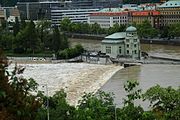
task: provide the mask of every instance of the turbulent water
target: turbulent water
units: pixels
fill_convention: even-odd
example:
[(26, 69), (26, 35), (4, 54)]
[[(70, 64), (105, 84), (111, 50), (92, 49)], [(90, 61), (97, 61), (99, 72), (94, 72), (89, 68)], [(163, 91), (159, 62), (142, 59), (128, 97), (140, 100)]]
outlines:
[[(122, 99), (126, 94), (123, 87), (125, 82), (129, 80), (137, 80), (140, 84), (140, 88), (144, 91), (153, 86), (157, 84), (158, 84), (164, 87), (171, 86), (175, 87), (176, 89), (180, 84), (180, 65), (167, 65), (157, 64), (159, 65), (151, 64), (147, 64), (149, 65), (144, 65), (126, 68), (119, 71), (100, 89), (109, 92), (113, 92), (115, 95), (115, 103), (120, 106), (121, 106), (123, 101)], [(151, 55), (158, 56), (180, 59), (180, 46), (163, 45), (159, 45), (151, 44), (152, 45), (146, 44), (142, 44), (141, 47), (142, 51), (144, 51)], [(100, 50), (101, 41), (95, 40), (71, 39), (71, 44), (72, 46), (76, 44), (81, 43), (86, 49), (91, 50)]]

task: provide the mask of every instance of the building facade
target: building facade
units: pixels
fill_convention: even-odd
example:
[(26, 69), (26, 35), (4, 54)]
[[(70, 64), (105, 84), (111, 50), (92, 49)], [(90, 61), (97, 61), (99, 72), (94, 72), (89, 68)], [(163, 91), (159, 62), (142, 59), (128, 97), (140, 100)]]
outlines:
[(177, 23), (179, 23), (180, 21), (180, 0), (169, 0), (169, 1), (164, 3), (158, 7), (157, 8), (158, 12), (159, 11), (162, 18), (161, 23), (163, 24), (160, 26), (164, 26), (171, 25)]
[(123, 3), (128, 4), (136, 4), (149, 3), (160, 3), (166, 1), (164, 0), (123, 0)]
[(32, 20), (45, 19), (50, 20), (51, 18), (51, 8), (53, 7), (57, 7), (63, 9), (67, 9), (70, 5), (72, 3), (68, 2), (54, 1), (43, 1), (41, 2), (19, 2), (18, 1), (17, 6), (20, 12), (21, 16), (22, 19), (27, 20)]
[(141, 24), (146, 20), (150, 22), (152, 26), (152, 27), (157, 28), (159, 28), (161, 25), (161, 19), (162, 19), (160, 15), (160, 12), (155, 10), (151, 10), (147, 11), (135, 11), (129, 12), (129, 21), (132, 25), (133, 23), (140, 24)]
[(18, 7), (0, 7), (0, 24), (1, 26), (1, 22), (4, 20), (6, 20), (10, 23), (11, 22), (15, 22), (15, 18), (17, 17), (19, 21), (20, 19), (20, 13), (18, 9), (16, 8)]
[(1, 27), (2, 23), (5, 19), (4, 9), (0, 8), (0, 25)]
[(129, 24), (128, 23), (128, 12), (95, 12), (97, 13), (90, 14), (88, 18), (88, 22), (89, 24), (93, 24), (95, 23), (99, 24), (101, 28), (108, 28), (113, 27), (114, 24), (125, 25)]
[(101, 48), (101, 52), (106, 54), (113, 58), (122, 57), (135, 59), (139, 59), (141, 58), (140, 41), (137, 34), (137, 29), (135, 27), (131, 26), (126, 29), (126, 32), (121, 32), (115, 33), (104, 38), (104, 40), (102, 40)]
[(61, 22), (64, 18), (68, 18), (72, 21), (70, 22), (86, 22), (87, 24), (88, 20), (88, 16), (93, 13), (98, 11), (100, 9), (64, 9), (56, 8), (52, 8), (51, 13), (51, 17), (52, 25), (60, 25), (60, 20)]

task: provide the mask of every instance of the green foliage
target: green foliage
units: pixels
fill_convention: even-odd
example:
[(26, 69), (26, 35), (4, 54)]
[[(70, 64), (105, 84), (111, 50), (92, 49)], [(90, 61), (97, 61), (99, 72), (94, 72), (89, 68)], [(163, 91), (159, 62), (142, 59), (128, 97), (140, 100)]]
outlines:
[(61, 90), (57, 92), (53, 95), (54, 96), (49, 98), (49, 102), (50, 118), (52, 120), (73, 120), (75, 112), (75, 108), (74, 107), (69, 105), (66, 100), (66, 92), (65, 94), (64, 90)]
[(20, 30), (20, 26), (18, 18), (16, 16), (15, 21), (15, 22), (13, 26), (13, 33), (15, 37), (17, 34)]
[(137, 89), (137, 86), (140, 84), (136, 81), (127, 81), (127, 82), (124, 86), (125, 91), (128, 93), (127, 98), (128, 99), (124, 99), (124, 105), (127, 105), (135, 103), (134, 102), (134, 100), (142, 98), (141, 97), (141, 89)]
[(55, 27), (53, 31), (52, 42), (52, 48), (55, 52), (56, 53), (61, 50), (63, 50), (69, 47), (69, 43), (66, 36), (64, 35), (66, 34), (60, 33), (60, 32), (58, 28), (59, 27)]
[(32, 54), (34, 57), (34, 54), (50, 52), (56, 52), (60, 50), (64, 50), (64, 49), (69, 47), (69, 43), (67, 38), (65, 34), (61, 32), (60, 32), (58, 27), (55, 27), (52, 31), (51, 24), (51, 23), (44, 20), (43, 19), (40, 23), (39, 21), (35, 27), (35, 25), (33, 21), (31, 21), (27, 23), (23, 20), (19, 23), (18, 19), (16, 17), (16, 21), (13, 26), (13, 36), (11, 32), (6, 29), (6, 22), (4, 25), (3, 22), (1, 27), (0, 25), (0, 47), (7, 51), (8, 52), (12, 52), (16, 54)]
[(146, 91), (146, 93), (144, 95), (144, 99), (146, 99), (150, 101), (154, 112), (156, 112), (158, 117), (160, 117), (162, 119), (172, 120), (176, 120), (180, 119), (180, 88), (176, 90), (171, 87), (165, 88), (163, 88), (158, 85), (157, 85)]
[(86, 94), (81, 98), (83, 99), (79, 101), (79, 105), (76, 107), (78, 107), (77, 112), (76, 119), (79, 120), (110, 120), (115, 119), (115, 105), (113, 103), (113, 97), (112, 99), (111, 94), (108, 94), (104, 92), (100, 91), (99, 90), (96, 94), (92, 93)]
[(116, 110), (118, 111), (117, 114), (119, 119), (122, 120), (139, 120), (143, 118), (143, 114), (144, 112), (143, 108), (139, 106), (135, 106), (134, 104), (129, 104), (128, 106), (124, 106), (122, 109)]
[(124, 25), (120, 25), (117, 23), (112, 26), (114, 27), (110, 27), (108, 30), (108, 34), (112, 34), (116, 32), (124, 32), (126, 28), (126, 26)]
[(82, 46), (80, 45), (76, 45), (75, 48), (69, 48), (62, 50), (64, 51), (59, 51), (57, 55), (57, 59), (68, 59), (76, 57), (80, 55), (84, 50)]
[(42, 50), (45, 50), (50, 48), (51, 46), (51, 33), (50, 35), (51, 28), (50, 30), (51, 26), (51, 23), (45, 20), (40, 20), (42, 21), (38, 22), (36, 26), (38, 37), (40, 40), (41, 44), (40, 45)]
[(39, 48), (40, 41), (39, 40), (39, 39), (37, 35), (37, 31), (36, 31), (34, 22), (32, 21), (28, 23), (24, 29), (23, 29), (17, 34), (16, 39), (14, 43), (15, 45), (15, 49), (22, 49), (27, 53), (35, 53), (35, 50), (36, 52)]
[(124, 86), (125, 91), (129, 94), (127, 94), (127, 99), (124, 99), (124, 107), (118, 110), (118, 118), (123, 120), (127, 120), (125, 119), (130, 120), (139, 119), (143, 119), (144, 110), (143, 109), (141, 106), (135, 106), (134, 104), (134, 100), (142, 98), (141, 97), (141, 89), (137, 89), (137, 87), (139, 84), (138, 82), (134, 81), (127, 81), (127, 82)]
[(1, 35), (0, 40), (0, 48), (2, 48), (4, 50), (12, 50), (13, 45), (14, 37), (11, 33), (5, 33)]
[(99, 24), (95, 23), (91, 25), (91, 31), (96, 34), (99, 34), (101, 30), (101, 28)]
[(55, 53), (60, 50), (61, 43), (60, 32), (58, 28), (59, 27), (55, 27), (53, 31), (53, 36), (52, 43), (52, 47), (55, 52)]
[(60, 23), (60, 29), (63, 31), (68, 31), (66, 32), (70, 31), (71, 27), (71, 23), (70, 19), (66, 18), (64, 18)]
[[(10, 73), (7, 71), (8, 63), (6, 58), (2, 53), (2, 51), (0, 51), (0, 94), (0, 119), (7, 120), (21, 120), (19, 119), (26, 120), (34, 120), (37, 114), (37, 110), (41, 107), (41, 100), (40, 94), (37, 90), (37, 83), (32, 79), (26, 79), (22, 77), (18, 77), (18, 75), (23, 73), (24, 69), (25, 68), (17, 67), (16, 65), (12, 73)], [(30, 93), (34, 92), (33, 93), (33, 94)]]
[(159, 33), (157, 29), (153, 28), (148, 20), (145, 20), (142, 24), (138, 24), (137, 26), (138, 34), (140, 37), (145, 37), (145, 38), (149, 37), (154, 38), (152, 37), (157, 37), (158, 33)]
[(169, 26), (169, 36), (173, 38), (174, 37), (180, 37), (180, 23), (175, 23), (177, 24), (173, 24)]

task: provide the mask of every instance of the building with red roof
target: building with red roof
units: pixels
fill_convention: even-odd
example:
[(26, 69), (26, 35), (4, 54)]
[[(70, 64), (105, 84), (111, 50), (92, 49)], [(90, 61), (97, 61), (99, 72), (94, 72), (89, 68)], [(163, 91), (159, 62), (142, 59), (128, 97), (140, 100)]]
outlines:
[(129, 12), (129, 22), (132, 23), (141, 24), (143, 21), (148, 20), (151, 24), (153, 27), (158, 28), (160, 27), (161, 23), (161, 21), (160, 12), (155, 10), (147, 10), (143, 11), (135, 11)]
[(117, 23), (117, 24), (122, 25), (127, 25), (128, 23), (128, 12), (122, 11), (124, 12), (97, 12), (89, 15), (88, 19), (88, 23), (91, 24), (98, 23), (101, 27), (102, 28), (106, 28), (113, 27), (113, 25)]

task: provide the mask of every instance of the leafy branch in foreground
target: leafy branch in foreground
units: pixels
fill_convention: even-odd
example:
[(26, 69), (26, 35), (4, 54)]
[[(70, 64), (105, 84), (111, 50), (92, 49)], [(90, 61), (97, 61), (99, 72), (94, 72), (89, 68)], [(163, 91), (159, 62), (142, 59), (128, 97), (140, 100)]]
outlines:
[(7, 120), (34, 120), (37, 114), (38, 110), (41, 106), (42, 104), (42, 100), (40, 94), (37, 90), (37, 84), (32, 78), (28, 79), (23, 78), (20, 74), (22, 74), (24, 70), (24, 68), (20, 68), (16, 66), (15, 67), (12, 73), (11, 74), (8, 70), (7, 72), (8, 63), (7, 59), (3, 54), (1, 50), (0, 52), (0, 119)]
[(180, 119), (180, 88), (176, 89), (178, 90), (172, 88), (172, 87), (163, 88), (158, 85), (152, 87), (146, 91), (146, 92), (143, 96), (145, 100), (149, 100), (151, 104), (150, 103), (150, 108), (151, 106), (153, 110), (157, 115), (157, 117), (161, 119), (176, 120)]

